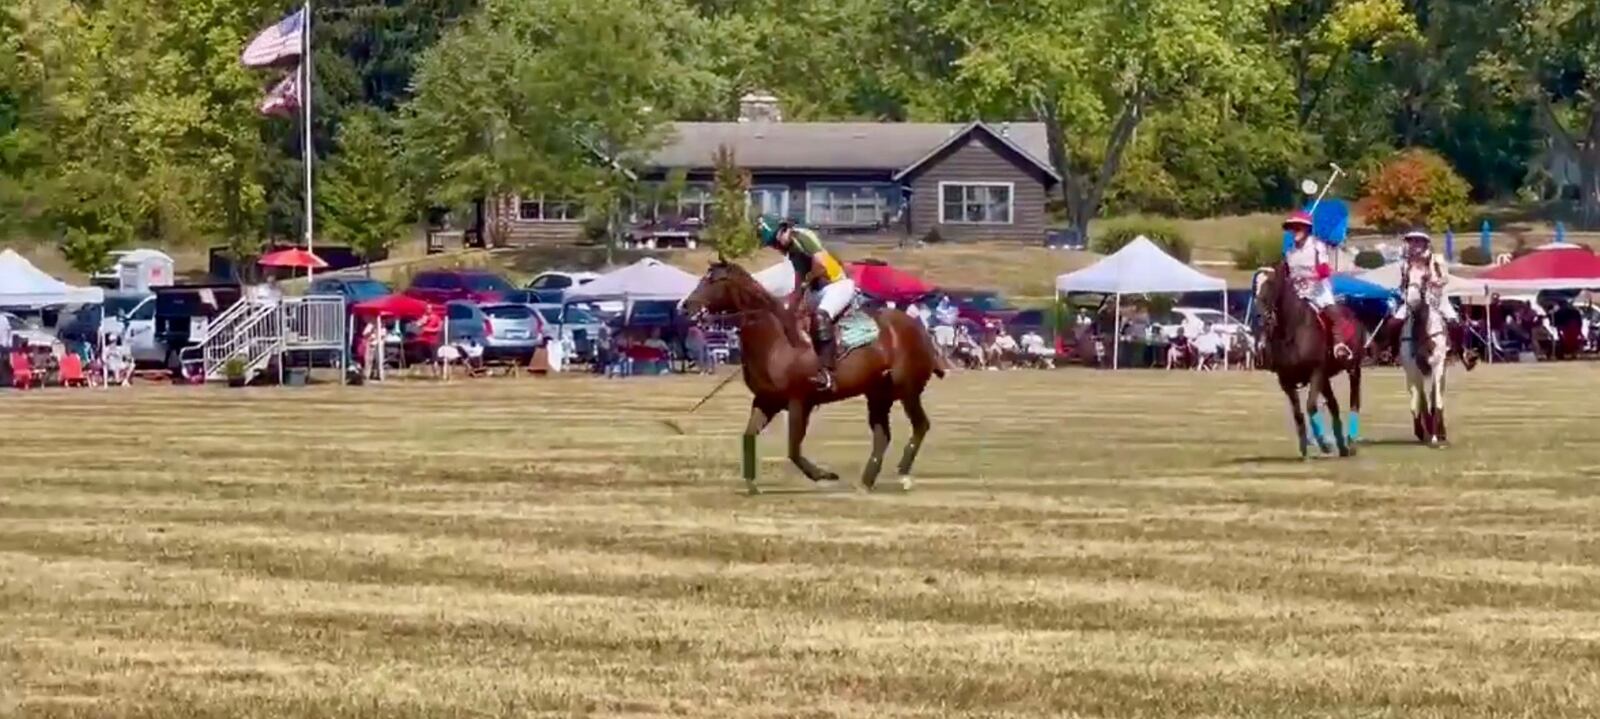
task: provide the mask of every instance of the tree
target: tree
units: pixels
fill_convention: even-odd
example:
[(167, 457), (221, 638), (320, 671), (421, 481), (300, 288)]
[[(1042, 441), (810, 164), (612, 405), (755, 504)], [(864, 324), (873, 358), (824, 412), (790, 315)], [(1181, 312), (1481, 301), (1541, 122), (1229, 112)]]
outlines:
[(950, 38), (959, 38), (962, 48), (948, 92), (954, 110), (985, 117), (1035, 116), (1046, 124), (1051, 162), (1062, 177), (1061, 192), (1069, 221), (1081, 233), (1098, 211), (1135, 132), (1148, 114), (1198, 92), (1248, 91), (1266, 83), (1250, 28), (1261, 27), (1264, 2), (1213, 3), (1208, 0), (1139, 0), (1111, 3), (995, 3), (984, 0), (950, 0), (936, 28)]
[(1600, 227), (1600, 5), (1590, 0), (1542, 0), (1536, 3), (1519, 0), (1492, 0), (1482, 11), (1479, 22), (1500, 31), (1495, 53), (1486, 57), (1476, 71), (1495, 80), (1534, 107), (1536, 120), (1556, 152), (1576, 160), (1581, 177), (1581, 224), (1588, 228)]
[(1428, 150), (1412, 149), (1402, 153), (1386, 164), (1368, 182), (1366, 202), (1366, 220), (1385, 232), (1396, 232), (1420, 226), (1436, 232), (1462, 226), (1470, 219), (1469, 187), (1441, 156)]
[(407, 190), (397, 155), (398, 144), (387, 118), (375, 109), (347, 116), (338, 136), (338, 152), (325, 167), (318, 199), (321, 209), (321, 225), (330, 239), (347, 244), (369, 262), (384, 253), (404, 230), (410, 216)]
[(720, 146), (715, 156), (715, 183), (713, 215), (706, 234), (709, 242), (718, 252), (719, 256), (728, 259), (740, 259), (753, 253), (757, 247), (757, 239), (752, 224), (749, 219), (749, 206), (750, 174), (738, 166), (735, 154), (728, 146)]
[[(699, 102), (717, 82), (703, 66), (701, 19), (674, 1), (626, 0), (598, 3), (585, 0), (489, 0), (477, 13), (431, 48), (418, 66), (415, 98), (405, 106), (402, 124), (405, 156), (423, 200), (447, 206), (532, 190), (578, 196), (592, 194), (599, 185), (620, 185), (627, 180), (626, 165), (662, 141), (667, 122), (683, 107)], [(491, 204), (496, 226), (502, 232), (506, 218)]]

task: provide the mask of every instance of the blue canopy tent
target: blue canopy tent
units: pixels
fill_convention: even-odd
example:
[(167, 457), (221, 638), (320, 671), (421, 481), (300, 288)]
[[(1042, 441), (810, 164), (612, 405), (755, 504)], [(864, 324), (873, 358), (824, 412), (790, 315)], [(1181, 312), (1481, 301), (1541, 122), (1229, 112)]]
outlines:
[(1391, 290), (1375, 283), (1362, 279), (1350, 274), (1336, 274), (1331, 278), (1333, 291), (1336, 297), (1342, 299), (1371, 300), (1386, 300), (1393, 294)]

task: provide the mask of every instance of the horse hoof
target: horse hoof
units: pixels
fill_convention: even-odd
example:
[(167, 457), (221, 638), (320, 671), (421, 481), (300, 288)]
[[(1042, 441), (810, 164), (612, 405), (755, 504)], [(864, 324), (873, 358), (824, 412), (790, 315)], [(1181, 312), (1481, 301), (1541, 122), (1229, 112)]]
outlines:
[(1332, 444), (1325, 442), (1319, 444), (1320, 451), (1325, 455), (1332, 454), (1334, 450), (1334, 448)]
[(814, 482), (836, 482), (840, 480), (840, 476), (838, 474), (831, 472), (823, 472), (813, 479)]
[(902, 476), (899, 480), (902, 490), (908, 492), (912, 490), (914, 486), (914, 479), (910, 476)]
[(1347, 446), (1340, 449), (1339, 456), (1345, 458), (1354, 457), (1357, 453), (1356, 449), (1352, 446)]
[(747, 496), (757, 496), (761, 494), (761, 491), (756, 484), (752, 483), (747, 483)]

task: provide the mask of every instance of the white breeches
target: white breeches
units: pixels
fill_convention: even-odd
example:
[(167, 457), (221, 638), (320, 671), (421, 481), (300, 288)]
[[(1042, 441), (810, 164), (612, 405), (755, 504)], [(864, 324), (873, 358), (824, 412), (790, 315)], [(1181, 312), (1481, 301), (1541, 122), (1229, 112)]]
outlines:
[(1311, 289), (1300, 292), (1299, 296), (1320, 310), (1334, 305), (1336, 301), (1330, 283), (1323, 282), (1316, 285)]
[(826, 313), (830, 319), (837, 320), (839, 316), (849, 305), (856, 293), (856, 284), (850, 278), (843, 278), (822, 288), (819, 294), (817, 302), (817, 308)]

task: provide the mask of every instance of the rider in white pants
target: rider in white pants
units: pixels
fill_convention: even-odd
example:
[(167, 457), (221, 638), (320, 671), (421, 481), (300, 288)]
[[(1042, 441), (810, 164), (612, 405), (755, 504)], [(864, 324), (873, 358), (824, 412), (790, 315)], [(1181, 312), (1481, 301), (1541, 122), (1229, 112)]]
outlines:
[(815, 348), (819, 363), (819, 371), (813, 381), (821, 390), (831, 390), (834, 384), (833, 375), (837, 359), (834, 323), (849, 306), (856, 294), (856, 286), (838, 261), (823, 246), (817, 234), (811, 230), (793, 226), (790, 222), (769, 216), (758, 219), (757, 233), (762, 243), (783, 252), (790, 261), (796, 272), (795, 287), (789, 298), (789, 307), (795, 308), (806, 288), (811, 287), (818, 293), (817, 310), (814, 321)]
[(1407, 247), (1400, 283), (1400, 301), (1392, 316), (1398, 322), (1402, 322), (1409, 316), (1408, 293), (1413, 288), (1422, 293), (1422, 300), (1438, 310), (1445, 320), (1452, 324), (1459, 322), (1459, 316), (1455, 307), (1443, 295), (1443, 290), (1449, 282), (1450, 278), (1445, 262), (1431, 250), (1431, 238), (1425, 231), (1413, 230), (1404, 236)]

